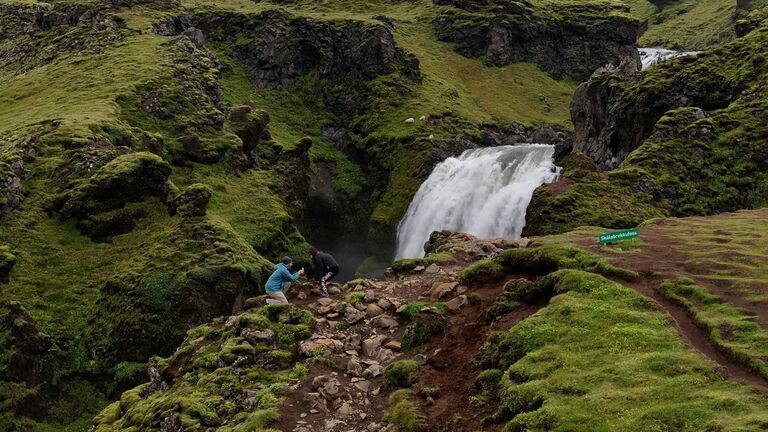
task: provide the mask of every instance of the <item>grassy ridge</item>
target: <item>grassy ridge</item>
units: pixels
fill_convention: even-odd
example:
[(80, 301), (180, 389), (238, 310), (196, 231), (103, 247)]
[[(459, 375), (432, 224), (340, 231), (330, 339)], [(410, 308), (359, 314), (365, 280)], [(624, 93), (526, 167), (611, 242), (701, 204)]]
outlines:
[(714, 365), (683, 345), (665, 317), (634, 292), (596, 275), (578, 271), (567, 270), (555, 274), (555, 296), (548, 307), (506, 332), (496, 334), (485, 347), (486, 353), (504, 373), (498, 389), (500, 408), (495, 418), (506, 422), (505, 431), (528, 430), (642, 431), (761, 430), (766, 421), (766, 401), (746, 387), (728, 381), (715, 372)]

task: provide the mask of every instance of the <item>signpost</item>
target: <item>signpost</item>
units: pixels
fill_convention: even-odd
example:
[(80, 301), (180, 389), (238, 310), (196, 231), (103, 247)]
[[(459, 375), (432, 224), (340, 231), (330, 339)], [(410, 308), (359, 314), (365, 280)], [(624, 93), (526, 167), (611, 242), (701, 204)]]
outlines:
[(599, 234), (599, 243), (602, 245), (610, 243), (614, 243), (629, 240), (634, 239), (639, 237), (639, 233), (637, 227), (632, 229), (603, 233)]

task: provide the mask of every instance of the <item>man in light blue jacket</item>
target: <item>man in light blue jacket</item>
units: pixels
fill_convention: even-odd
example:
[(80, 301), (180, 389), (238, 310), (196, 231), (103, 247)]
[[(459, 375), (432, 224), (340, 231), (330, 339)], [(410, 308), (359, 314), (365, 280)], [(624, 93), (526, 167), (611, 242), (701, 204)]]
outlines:
[(266, 300), (267, 304), (287, 304), (289, 303), (283, 291), (285, 286), (286, 282), (293, 282), (299, 280), (300, 277), (304, 275), (304, 270), (303, 268), (296, 272), (291, 274), (292, 260), (289, 256), (283, 258), (282, 262), (275, 265), (273, 273), (269, 278), (265, 286), (266, 293), (270, 298)]

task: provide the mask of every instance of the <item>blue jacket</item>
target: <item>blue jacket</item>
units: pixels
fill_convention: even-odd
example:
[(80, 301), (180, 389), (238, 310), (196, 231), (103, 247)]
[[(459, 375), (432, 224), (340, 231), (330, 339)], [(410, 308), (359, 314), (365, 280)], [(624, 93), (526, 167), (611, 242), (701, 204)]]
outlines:
[(286, 282), (295, 281), (299, 280), (300, 276), (297, 271), (291, 275), (291, 273), (286, 265), (282, 263), (277, 263), (274, 268), (274, 271), (268, 280), (265, 286), (265, 291), (273, 292), (282, 291)]

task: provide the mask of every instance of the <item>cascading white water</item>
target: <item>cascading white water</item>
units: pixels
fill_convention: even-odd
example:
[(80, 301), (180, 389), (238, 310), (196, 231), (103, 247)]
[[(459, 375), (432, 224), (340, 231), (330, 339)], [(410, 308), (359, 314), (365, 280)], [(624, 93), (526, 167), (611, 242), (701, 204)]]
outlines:
[(660, 48), (638, 48), (640, 55), (642, 66), (642, 71), (653, 65), (665, 60), (677, 57), (699, 54), (699, 51), (678, 51)]
[(539, 144), (526, 144), (467, 150), (457, 158), (449, 158), (437, 165), (429, 177), (419, 188), (398, 228), (396, 259), (424, 257), (423, 245), (434, 230), (450, 230), (463, 232), (486, 238), (505, 236), (519, 238), (525, 223), (526, 210), (535, 189), (542, 184), (555, 181), (559, 175), (559, 168), (553, 164), (554, 146)]

